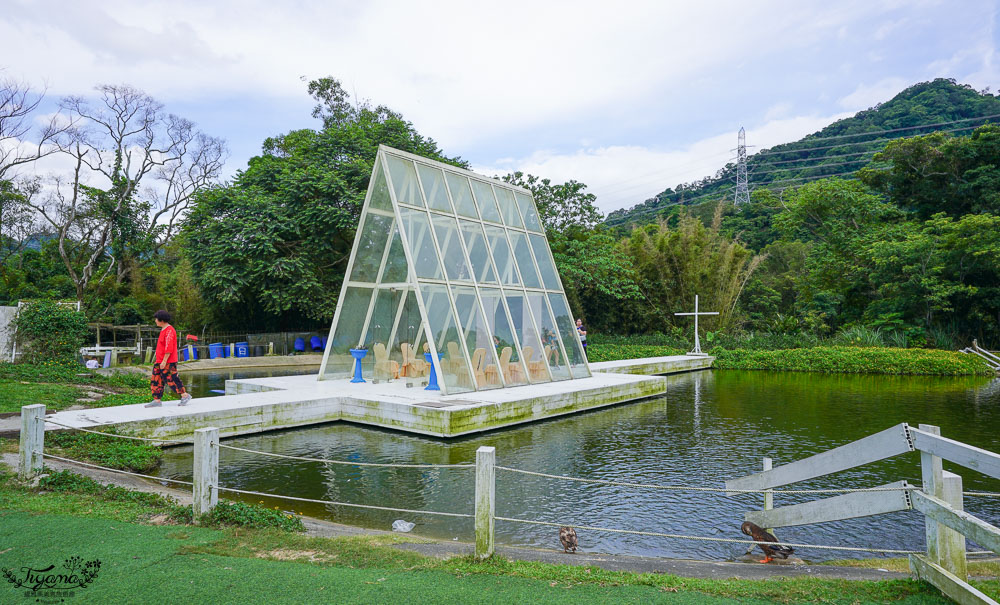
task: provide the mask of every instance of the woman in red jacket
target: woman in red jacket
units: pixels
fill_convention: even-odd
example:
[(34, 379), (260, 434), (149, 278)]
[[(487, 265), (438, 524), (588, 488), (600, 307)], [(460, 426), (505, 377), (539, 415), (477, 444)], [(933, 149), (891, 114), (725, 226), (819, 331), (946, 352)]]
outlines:
[(170, 325), (171, 315), (165, 310), (159, 310), (153, 315), (156, 325), (162, 329), (158, 338), (151, 382), (153, 401), (145, 405), (145, 407), (157, 407), (162, 406), (162, 400), (165, 384), (169, 384), (172, 390), (182, 397), (179, 405), (184, 406), (193, 398), (186, 391), (177, 372), (177, 363), (178, 359), (176, 330)]

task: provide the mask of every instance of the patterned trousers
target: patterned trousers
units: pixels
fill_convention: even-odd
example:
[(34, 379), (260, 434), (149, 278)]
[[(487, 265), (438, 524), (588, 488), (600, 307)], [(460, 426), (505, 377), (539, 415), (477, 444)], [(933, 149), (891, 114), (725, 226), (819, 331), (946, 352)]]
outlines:
[(178, 375), (176, 363), (168, 363), (166, 370), (161, 369), (160, 364), (154, 364), (151, 382), (151, 388), (153, 399), (161, 399), (165, 389), (165, 385), (169, 385), (174, 392), (179, 395), (184, 395), (186, 391)]

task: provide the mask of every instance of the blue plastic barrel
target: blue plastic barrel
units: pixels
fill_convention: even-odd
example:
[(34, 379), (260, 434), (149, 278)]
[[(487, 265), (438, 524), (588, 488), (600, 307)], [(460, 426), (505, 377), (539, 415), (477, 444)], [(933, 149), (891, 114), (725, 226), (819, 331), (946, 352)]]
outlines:
[(305, 343), (304, 339), (300, 337), (295, 339), (293, 346), (294, 351), (299, 352), (305, 352)]
[(209, 353), (210, 359), (222, 358), (225, 357), (225, 347), (220, 343), (209, 344)]
[(194, 346), (190, 345), (185, 345), (182, 350), (183, 361), (190, 361), (198, 359), (198, 355), (197, 351)]
[(240, 358), (245, 357), (249, 357), (249, 346), (248, 342), (235, 342), (235, 356)]
[(310, 339), (310, 347), (312, 351), (323, 351), (323, 346), (321, 337), (317, 336), (312, 336)]

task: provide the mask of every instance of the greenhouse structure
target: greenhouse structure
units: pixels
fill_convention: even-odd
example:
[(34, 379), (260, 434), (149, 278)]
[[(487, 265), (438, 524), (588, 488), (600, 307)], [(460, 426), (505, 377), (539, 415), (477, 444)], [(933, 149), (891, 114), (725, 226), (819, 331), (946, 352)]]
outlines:
[(589, 377), (591, 373), (531, 192), (466, 170), (380, 145), (319, 375), (320, 380), (346, 379), (438, 389), (443, 395)]

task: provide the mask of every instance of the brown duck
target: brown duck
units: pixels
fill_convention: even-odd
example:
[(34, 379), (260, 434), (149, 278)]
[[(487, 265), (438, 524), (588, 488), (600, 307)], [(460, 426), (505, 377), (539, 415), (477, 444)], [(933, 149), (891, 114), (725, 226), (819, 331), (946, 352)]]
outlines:
[(572, 552), (575, 553), (578, 544), (576, 531), (571, 527), (561, 527), (559, 531), (559, 539), (564, 548), (564, 552), (568, 553)]
[(776, 556), (782, 559), (787, 559), (789, 555), (793, 554), (794, 550), (789, 547), (781, 545), (772, 545), (763, 543), (775, 543), (779, 541), (771, 534), (764, 529), (751, 522), (744, 522), (741, 527), (743, 533), (752, 537), (754, 541), (759, 542), (758, 545), (765, 554), (765, 558), (759, 562), (764, 563), (770, 562)]

